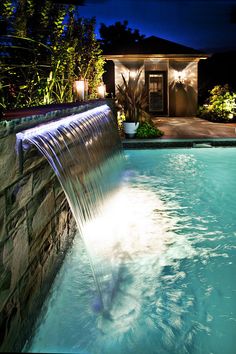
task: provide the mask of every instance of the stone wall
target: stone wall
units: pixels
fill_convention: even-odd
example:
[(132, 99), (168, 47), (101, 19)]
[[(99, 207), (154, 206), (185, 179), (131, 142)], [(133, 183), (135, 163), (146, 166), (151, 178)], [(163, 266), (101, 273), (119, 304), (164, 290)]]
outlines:
[[(53, 119), (57, 116), (69, 115), (71, 111), (63, 111), (37, 116), (19, 119), (8, 122), (0, 120), (0, 351), (20, 351), (30, 333), (35, 320), (55, 275), (72, 240), (76, 229), (75, 223), (63, 191), (49, 164), (39, 153), (35, 148), (31, 148), (24, 156), (23, 164), (20, 169), (19, 157), (16, 153), (15, 147), (16, 143), (16, 133), (41, 122)], [(93, 107), (86, 106), (77, 108), (77, 112)]]

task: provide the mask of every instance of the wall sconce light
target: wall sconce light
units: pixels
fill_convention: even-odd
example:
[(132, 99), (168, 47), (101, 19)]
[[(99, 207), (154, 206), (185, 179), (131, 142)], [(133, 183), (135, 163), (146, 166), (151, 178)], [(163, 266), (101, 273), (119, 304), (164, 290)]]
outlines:
[(74, 93), (76, 97), (76, 100), (83, 101), (85, 97), (85, 80), (76, 80), (75, 82), (74, 80), (73, 89)]
[(97, 92), (98, 98), (105, 98), (106, 92), (106, 85), (104, 83), (100, 83), (98, 87), (97, 88)]
[(137, 72), (135, 70), (131, 70), (130, 72), (129, 70), (129, 75), (131, 79), (135, 79), (137, 75)]
[(175, 82), (180, 83), (184, 83), (185, 79), (186, 79), (183, 71), (175, 71), (174, 74), (174, 78)]

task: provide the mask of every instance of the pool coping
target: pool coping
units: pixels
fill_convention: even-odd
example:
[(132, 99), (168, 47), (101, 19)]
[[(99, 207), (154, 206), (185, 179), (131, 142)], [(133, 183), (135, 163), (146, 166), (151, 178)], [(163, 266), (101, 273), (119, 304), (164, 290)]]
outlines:
[(144, 149), (167, 148), (201, 148), (222, 147), (236, 147), (236, 138), (199, 138), (193, 139), (195, 138), (187, 139), (166, 139), (160, 138), (162, 139), (126, 139), (122, 140), (122, 144), (123, 148), (128, 149)]

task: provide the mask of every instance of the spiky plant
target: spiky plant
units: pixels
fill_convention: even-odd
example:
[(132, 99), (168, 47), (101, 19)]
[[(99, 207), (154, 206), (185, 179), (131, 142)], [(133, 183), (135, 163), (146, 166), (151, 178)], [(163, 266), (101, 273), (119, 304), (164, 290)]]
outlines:
[(126, 122), (138, 122), (144, 120), (149, 120), (149, 116), (146, 111), (148, 104), (148, 97), (144, 82), (140, 78), (142, 71), (139, 71), (135, 77), (131, 77), (130, 73), (127, 81), (122, 73), (123, 85), (117, 85), (117, 101), (119, 106), (121, 106), (124, 112)]

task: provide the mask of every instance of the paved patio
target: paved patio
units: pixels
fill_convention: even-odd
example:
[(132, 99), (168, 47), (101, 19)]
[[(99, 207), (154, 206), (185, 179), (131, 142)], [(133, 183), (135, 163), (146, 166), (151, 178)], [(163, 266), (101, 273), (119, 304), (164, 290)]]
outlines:
[(164, 131), (164, 136), (160, 139), (198, 139), (221, 138), (236, 138), (236, 123), (218, 123), (212, 122), (202, 119), (195, 117), (157, 117), (153, 119), (155, 124), (160, 130)]
[(152, 148), (193, 147), (203, 147), (236, 146), (236, 123), (216, 123), (208, 121), (195, 117), (156, 117), (152, 119), (154, 123), (160, 130), (164, 131), (164, 135), (160, 138), (154, 139), (125, 139), (122, 141), (123, 147), (129, 149)]

